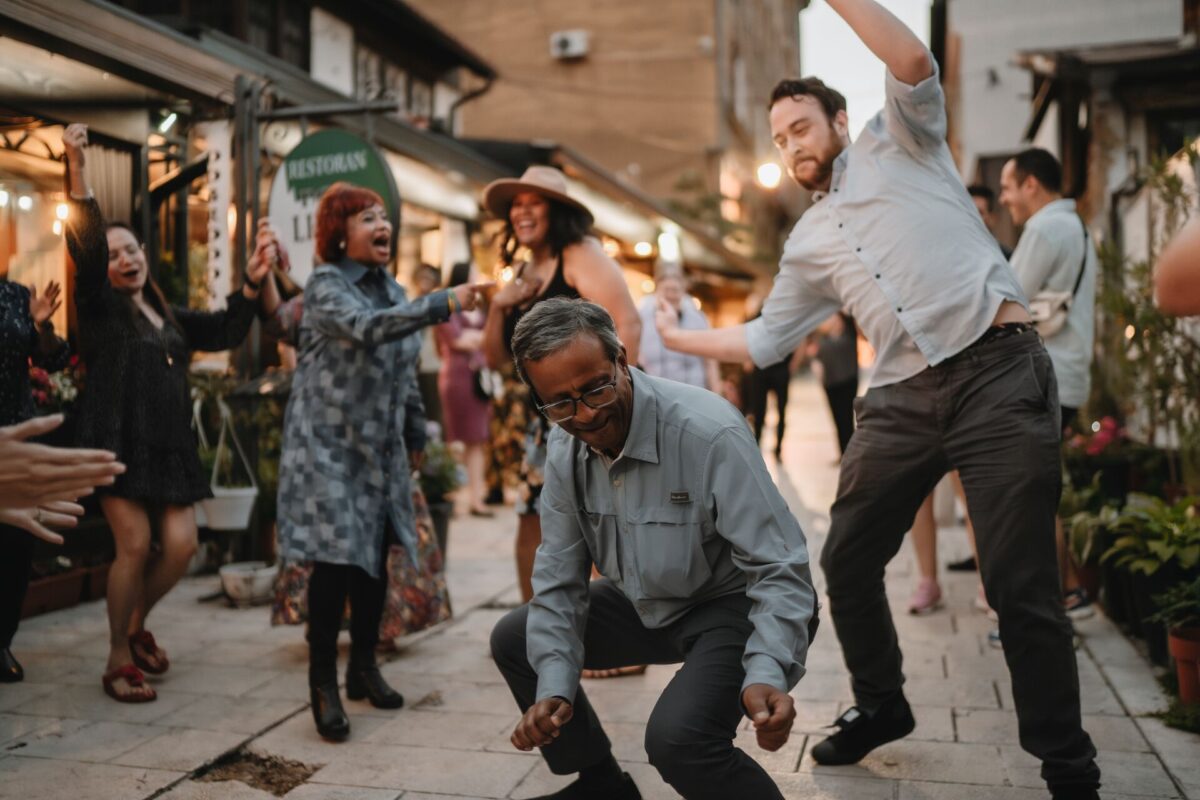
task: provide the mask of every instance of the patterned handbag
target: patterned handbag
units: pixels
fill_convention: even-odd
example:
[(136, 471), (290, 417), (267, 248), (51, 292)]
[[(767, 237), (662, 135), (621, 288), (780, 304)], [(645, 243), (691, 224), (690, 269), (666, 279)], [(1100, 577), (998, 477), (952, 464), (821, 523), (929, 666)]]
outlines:
[[(452, 612), (445, 578), (443, 556), (438, 546), (426, 500), (419, 487), (413, 486), (414, 519), (416, 528), (418, 563), (414, 564), (405, 548), (397, 544), (390, 546), (386, 567), (387, 591), (379, 632), (381, 641), (386, 641), (427, 628), (451, 618)], [(284, 624), (297, 625), (307, 621), (307, 590), (312, 568), (309, 562), (293, 562), (282, 566), (276, 579), (271, 621), (273, 625)]]

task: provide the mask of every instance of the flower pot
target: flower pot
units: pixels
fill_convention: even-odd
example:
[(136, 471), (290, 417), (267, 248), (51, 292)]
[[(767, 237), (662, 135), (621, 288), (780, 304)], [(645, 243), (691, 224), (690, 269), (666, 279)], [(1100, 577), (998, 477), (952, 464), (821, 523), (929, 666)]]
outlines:
[(83, 599), (86, 588), (87, 569), (77, 568), (59, 574), (51, 575), (31, 581), (27, 590), (22, 607), (22, 617), (28, 617), (77, 605)]
[(1101, 597), (1103, 606), (1110, 619), (1119, 625), (1125, 625), (1129, 622), (1132, 615), (1129, 605), (1128, 596), (1128, 585), (1131, 577), (1125, 572), (1114, 567), (1110, 564), (1104, 564), (1101, 571), (1102, 581), (1102, 592)]
[(449, 525), (453, 509), (453, 504), (445, 501), (429, 503), (429, 510), (440, 552), (444, 559), (448, 542)]
[(269, 565), (261, 561), (230, 563), (221, 567), (219, 573), (225, 594), (237, 605), (244, 606), (269, 601), (273, 596), (273, 586), (279, 568), (275, 565)]
[(245, 530), (249, 525), (258, 491), (257, 487), (241, 487), (233, 488), (212, 486), (214, 497), (201, 501), (207, 522), (207, 527), (213, 530)]
[(1186, 704), (1200, 704), (1200, 628), (1177, 628), (1171, 630), (1169, 634), (1168, 646), (1171, 656), (1175, 659), (1178, 678), (1180, 700)]

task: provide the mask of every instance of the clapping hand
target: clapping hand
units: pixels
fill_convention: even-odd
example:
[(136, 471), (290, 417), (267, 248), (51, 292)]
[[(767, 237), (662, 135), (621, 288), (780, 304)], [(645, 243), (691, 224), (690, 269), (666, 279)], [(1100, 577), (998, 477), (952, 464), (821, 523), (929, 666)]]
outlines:
[(482, 298), (495, 284), (494, 280), (474, 283), (462, 284), (451, 289), (463, 310), (472, 310), (480, 304)]
[(255, 243), (255, 248), (247, 264), (247, 275), (251, 281), (261, 286), (274, 264), (279, 261), (279, 249), (276, 233), (266, 218), (259, 220)]
[(84, 512), (83, 507), (74, 502), (64, 501), (53, 501), (34, 508), (12, 509), (0, 508), (0, 522), (15, 527), (25, 530), (35, 536), (52, 544), (61, 545), (64, 541), (62, 536), (50, 530), (47, 526), (53, 526), (59, 528), (74, 528), (77, 524), (77, 520)]
[(30, 293), (29, 307), (30, 313), (36, 326), (40, 326), (51, 318), (56, 311), (61, 307), (61, 285), (55, 281), (51, 281), (46, 288), (44, 293), (40, 297), (35, 286)]
[(112, 452), (99, 450), (52, 447), (27, 441), (57, 428), (63, 421), (61, 414), (35, 418), (13, 426), (0, 427), (0, 509), (35, 509), (57, 501), (71, 501), (92, 493), (97, 486), (111, 485), (125, 469)]
[(501, 310), (521, 306), (537, 295), (541, 287), (541, 282), (534, 278), (518, 277), (505, 285), (493, 295), (491, 302)]

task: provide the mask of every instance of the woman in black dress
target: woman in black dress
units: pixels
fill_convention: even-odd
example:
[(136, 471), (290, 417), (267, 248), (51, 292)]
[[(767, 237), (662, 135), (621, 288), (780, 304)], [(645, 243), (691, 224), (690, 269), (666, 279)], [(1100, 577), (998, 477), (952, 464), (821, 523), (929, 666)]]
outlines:
[[(78, 436), (80, 445), (112, 450), (128, 468), (112, 487), (101, 492), (101, 507), (114, 535), (117, 555), (109, 571), (107, 596), (111, 649), (102, 683), (106, 692), (121, 703), (154, 701), (156, 692), (144, 682), (143, 672), (162, 674), (170, 666), (167, 656), (144, 626), (147, 614), (184, 573), (197, 548), (197, 528), (193, 508), (195, 501), (211, 496), (208, 477), (202, 471), (191, 426), (191, 410), (187, 374), (192, 350), (221, 351), (237, 346), (248, 334), (275, 249), (272, 236), (261, 232), (240, 290), (230, 295), (224, 312), (201, 312), (168, 305), (148, 273), (147, 258), (132, 230), (122, 224), (106, 224), (88, 186), (85, 171), (86, 127), (71, 124), (63, 137), (73, 209), (67, 229), (67, 245), (77, 268), (75, 294), (79, 323), (79, 339), (89, 378), (79, 403)], [(278, 300), (267, 280), (263, 312), (273, 313)], [(151, 527), (158, 528), (162, 552), (151, 559)]]
[[(29, 361), (49, 372), (60, 370), (67, 364), (68, 350), (66, 343), (56, 335), (50, 318), (60, 305), (60, 286), (52, 282), (41, 296), (22, 285), (8, 280), (6, 275), (0, 275), (0, 426), (9, 426), (32, 418), (35, 411), (29, 376)], [(0, 516), (0, 682), (14, 682), (24, 679), (23, 668), (9, 650), (19, 623), (21, 609), (28, 583), (34, 539), (23, 530), (8, 524)], [(45, 512), (38, 512), (39, 519)]]

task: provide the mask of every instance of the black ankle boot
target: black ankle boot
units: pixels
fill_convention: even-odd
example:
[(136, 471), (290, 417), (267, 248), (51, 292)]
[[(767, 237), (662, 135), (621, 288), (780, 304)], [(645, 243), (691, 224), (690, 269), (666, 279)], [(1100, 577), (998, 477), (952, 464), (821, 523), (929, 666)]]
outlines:
[(23, 668), (13, 655), (8, 647), (0, 650), (0, 683), (12, 683), (22, 681), (24, 677)]
[(355, 700), (368, 699), (372, 706), (382, 709), (397, 709), (403, 706), (405, 698), (385, 681), (377, 665), (358, 666), (351, 664), (346, 672), (346, 692), (349, 699)]
[(916, 726), (908, 703), (901, 692), (897, 692), (879, 708), (870, 713), (854, 706), (833, 723), (840, 729), (816, 745), (811, 752), (816, 763), (824, 765), (842, 765), (856, 763), (872, 750), (883, 744), (907, 736)]
[(318, 733), (324, 738), (336, 741), (343, 741), (350, 733), (350, 723), (341, 702), (336, 681), (310, 688), (311, 708)]

